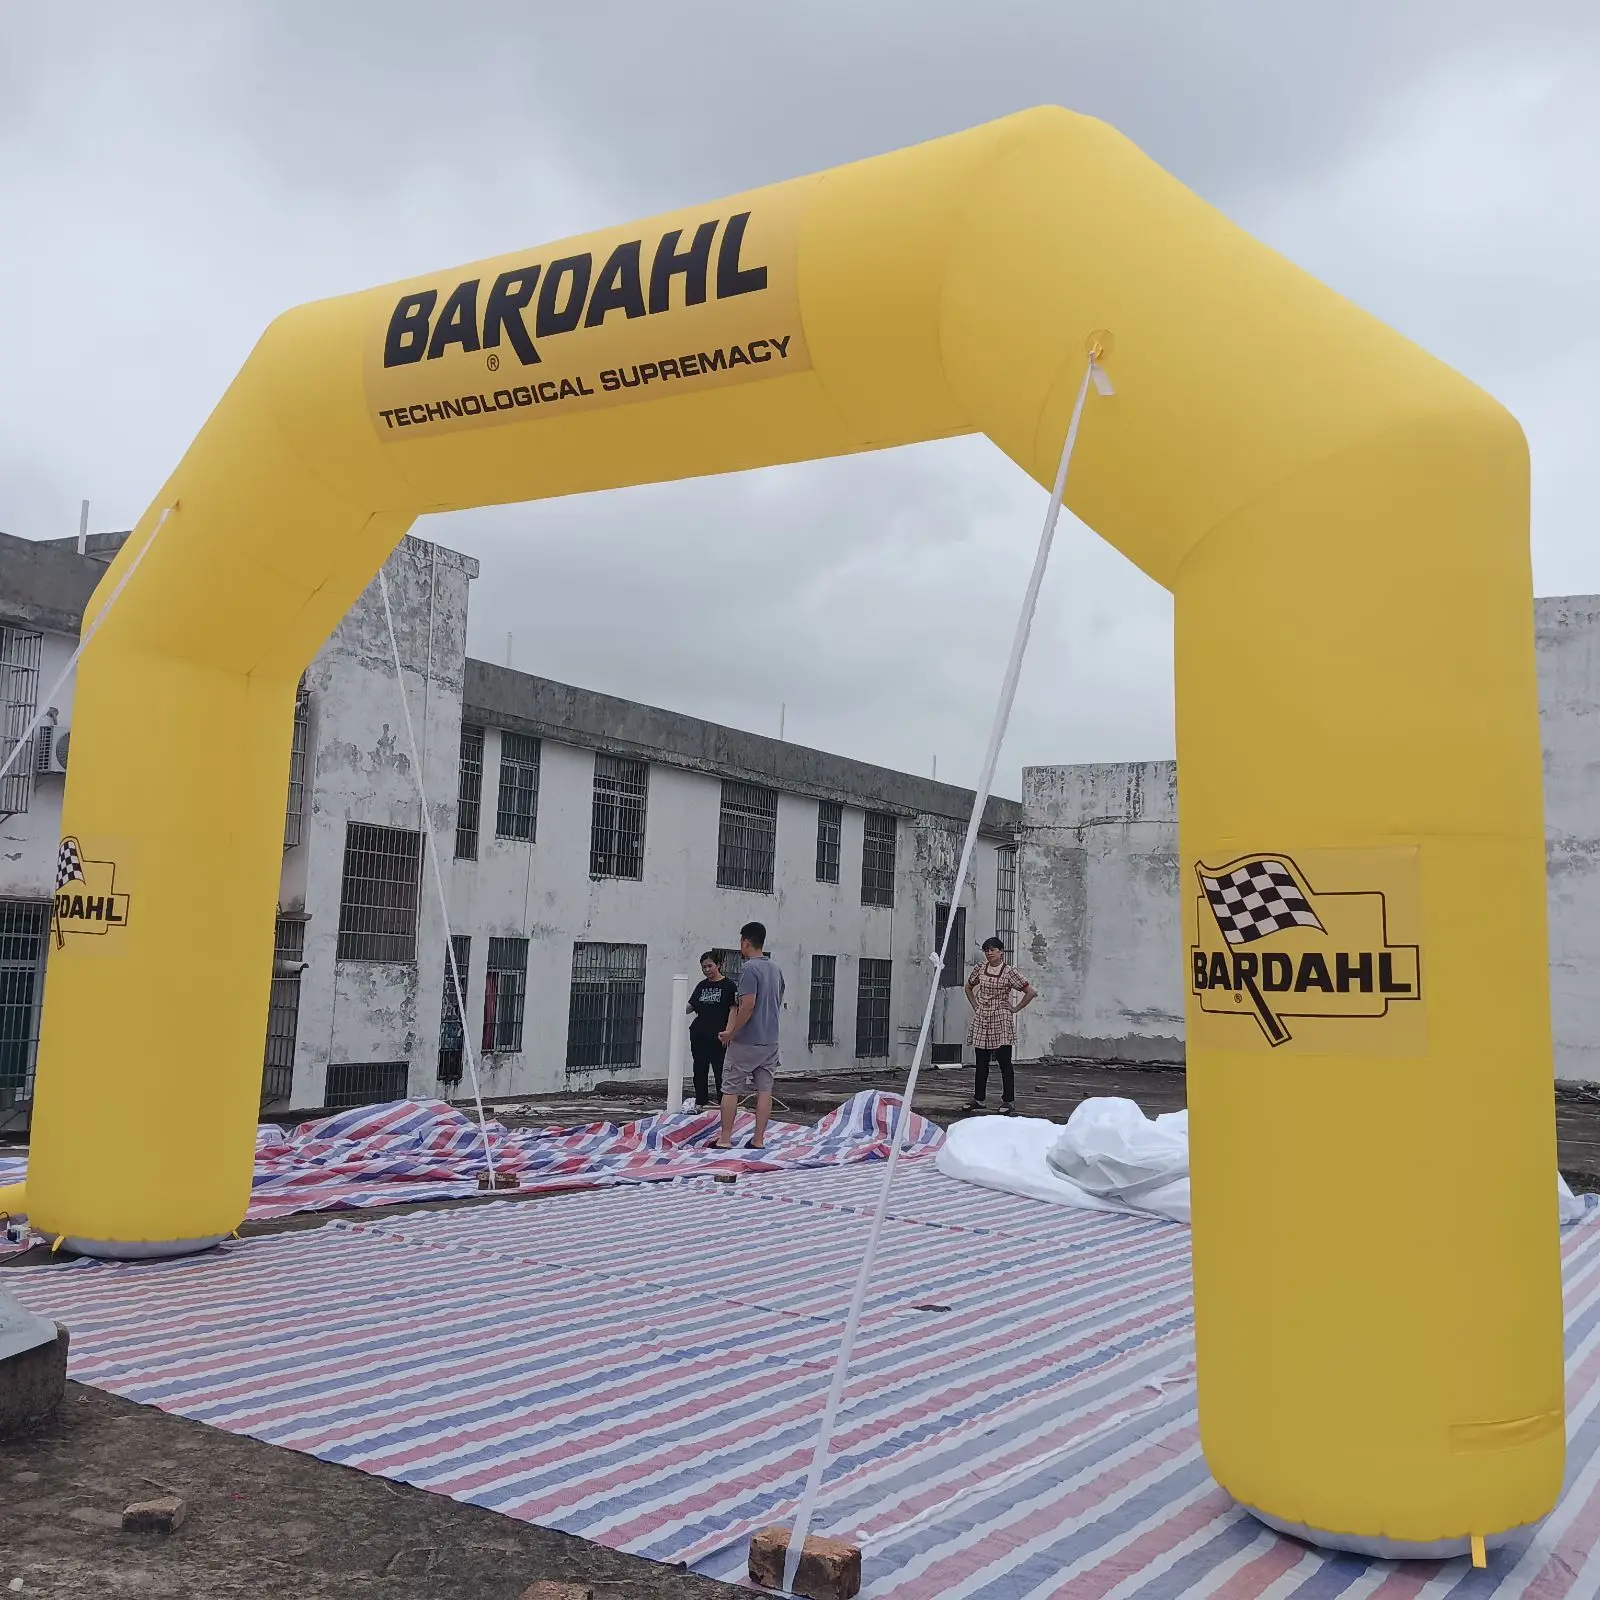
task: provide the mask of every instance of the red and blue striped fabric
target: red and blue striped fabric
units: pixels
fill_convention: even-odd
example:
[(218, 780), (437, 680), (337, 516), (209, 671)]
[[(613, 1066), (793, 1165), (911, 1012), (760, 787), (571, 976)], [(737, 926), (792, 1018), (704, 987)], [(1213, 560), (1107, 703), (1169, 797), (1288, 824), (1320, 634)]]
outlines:
[[(660, 1114), (628, 1123), (510, 1130), (492, 1119), (486, 1126), (497, 1172), (516, 1174), (522, 1193), (653, 1182), (720, 1172), (774, 1172), (887, 1160), (899, 1096), (871, 1090), (857, 1095), (811, 1127), (774, 1121), (767, 1130), (765, 1151), (711, 1152), (719, 1127), (718, 1113)], [(477, 1176), (486, 1170), (483, 1134), (475, 1119), (440, 1101), (401, 1101), (352, 1109), (284, 1131), (272, 1125), (257, 1128), (250, 1220), (264, 1220), (299, 1212), (357, 1209), (463, 1197), (478, 1193)], [(943, 1140), (942, 1129), (914, 1113), (908, 1131), (908, 1155), (930, 1154)], [(25, 1162), (0, 1158), (0, 1183), (23, 1181)], [(736, 1145), (749, 1140), (754, 1118), (742, 1112), (734, 1130)], [(0, 1235), (0, 1256), (8, 1252)]]
[[(29, 1306), (73, 1328), (72, 1375), (148, 1404), (728, 1580), (739, 1578), (750, 1532), (794, 1512), (882, 1168), (855, 1167), (606, 1190), (553, 1200), (354, 1221), (241, 1243), (189, 1261), (8, 1271), (0, 1279)], [(1404, 1566), (1322, 1554), (1279, 1537), (1234, 1508), (1206, 1474), (1195, 1430), (1187, 1228), (1157, 1220), (1067, 1210), (960, 1184), (920, 1161), (901, 1169), (819, 1511), (818, 1529), (863, 1540), (866, 1595), (911, 1600), (1312, 1600), (1588, 1597), (1600, 1592), (1600, 1223), (1594, 1213), (1564, 1234), (1571, 1466), (1557, 1513), (1474, 1575), (1463, 1561)]]
[[(659, 1181), (719, 1171), (771, 1172), (886, 1160), (899, 1096), (873, 1091), (860, 1093), (811, 1127), (778, 1122), (768, 1126), (765, 1151), (711, 1152), (719, 1127), (717, 1112), (660, 1114), (629, 1122), (511, 1130), (491, 1119), (486, 1130), (496, 1172), (515, 1174), (522, 1191), (533, 1192)], [(473, 1117), (439, 1101), (404, 1101), (354, 1109), (301, 1125), (288, 1134), (269, 1127), (258, 1128), (250, 1219), (264, 1219), (302, 1211), (348, 1209), (471, 1195), (486, 1167), (483, 1132)], [(935, 1150), (944, 1137), (939, 1127), (914, 1114), (907, 1134), (911, 1153)], [(734, 1139), (741, 1144), (753, 1133), (753, 1117), (741, 1112)]]

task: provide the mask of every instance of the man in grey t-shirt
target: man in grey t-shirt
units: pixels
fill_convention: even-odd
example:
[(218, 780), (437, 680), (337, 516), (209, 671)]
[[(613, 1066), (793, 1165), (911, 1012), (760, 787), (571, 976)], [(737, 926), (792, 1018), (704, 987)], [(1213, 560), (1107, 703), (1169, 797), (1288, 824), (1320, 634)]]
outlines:
[(743, 960), (737, 986), (736, 1005), (725, 1030), (717, 1036), (727, 1048), (723, 1069), (720, 1136), (714, 1148), (730, 1149), (740, 1097), (754, 1089), (756, 1094), (755, 1127), (749, 1148), (762, 1151), (771, 1107), (773, 1085), (779, 1065), (779, 1015), (786, 985), (780, 969), (764, 952), (766, 929), (760, 922), (748, 922), (741, 930), (740, 950)]

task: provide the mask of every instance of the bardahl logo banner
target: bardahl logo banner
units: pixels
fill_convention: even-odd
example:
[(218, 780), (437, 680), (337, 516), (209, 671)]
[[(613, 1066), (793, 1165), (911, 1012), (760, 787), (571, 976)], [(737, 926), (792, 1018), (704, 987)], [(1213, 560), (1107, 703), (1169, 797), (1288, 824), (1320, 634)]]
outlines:
[(1409, 1055), (1425, 1049), (1418, 862), (1414, 846), (1378, 850), (1286, 852), (1261, 849), (1212, 863), (1195, 861), (1188, 980), (1205, 1043), (1221, 1049), (1278, 1048), (1294, 1043), (1314, 1053)]
[(57, 947), (62, 947), (68, 934), (104, 936), (128, 925), (131, 896), (116, 889), (116, 863), (86, 858), (76, 837), (66, 837), (59, 844), (53, 922)]
[(408, 439), (709, 389), (808, 370), (811, 363), (800, 324), (797, 274), (798, 230), (804, 190), (788, 186), (734, 203), (683, 211), (639, 228), (614, 229), (542, 251), (502, 257), (461, 274), (434, 277), (397, 288), (369, 338), (364, 383), (375, 429), (386, 440)]

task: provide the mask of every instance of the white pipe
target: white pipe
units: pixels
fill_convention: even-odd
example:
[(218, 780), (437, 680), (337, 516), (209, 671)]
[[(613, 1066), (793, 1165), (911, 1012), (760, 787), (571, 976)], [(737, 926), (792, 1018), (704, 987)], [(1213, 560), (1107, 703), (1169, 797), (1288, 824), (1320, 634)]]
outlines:
[(680, 974), (673, 977), (671, 1023), (667, 1076), (666, 1108), (669, 1114), (678, 1112), (682, 1107), (684, 1095), (683, 1086), (687, 1032), (684, 1019), (689, 1000), (690, 978)]

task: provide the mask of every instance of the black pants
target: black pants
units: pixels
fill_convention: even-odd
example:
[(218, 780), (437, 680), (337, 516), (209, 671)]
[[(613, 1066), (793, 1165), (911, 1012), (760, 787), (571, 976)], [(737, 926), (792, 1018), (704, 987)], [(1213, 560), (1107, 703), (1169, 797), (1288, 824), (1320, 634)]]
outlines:
[(710, 1091), (710, 1081), (713, 1071), (715, 1076), (717, 1100), (722, 1096), (722, 1077), (725, 1054), (725, 1047), (714, 1034), (700, 1035), (691, 1032), (690, 1037), (696, 1104), (702, 1106), (713, 1103)]
[(985, 1098), (991, 1060), (998, 1064), (1002, 1079), (1004, 1103), (1011, 1104), (1015, 1099), (1015, 1080), (1012, 1062), (1012, 1046), (1006, 1045), (993, 1050), (979, 1049), (975, 1051), (976, 1064), (975, 1075), (975, 1099), (982, 1102)]

